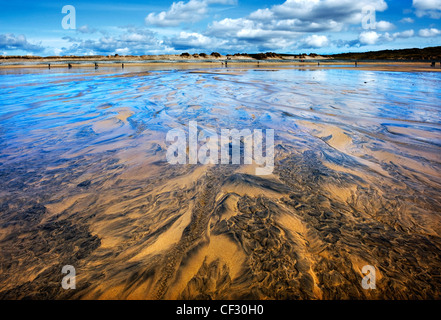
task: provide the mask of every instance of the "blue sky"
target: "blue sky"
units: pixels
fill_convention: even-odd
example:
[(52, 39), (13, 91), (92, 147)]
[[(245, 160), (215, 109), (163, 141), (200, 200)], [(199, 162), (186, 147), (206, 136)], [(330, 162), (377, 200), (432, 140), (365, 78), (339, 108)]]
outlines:
[[(435, 46), (441, 45), (441, 0), (251, 0), (199, 0), (165, 1), (138, 0), (122, 1), (86, 1), (82, 0), (68, 1), (41, 1), (2, 0), (0, 15), (0, 55), (49, 55), (136, 54), (168, 54), (186, 52), (195, 53), (216, 51), (224, 54), (240, 52), (262, 52), (273, 51), (281, 53), (334, 53)], [(63, 29), (62, 20), (68, 13), (62, 14), (62, 7), (71, 4), (75, 9), (75, 29)], [(375, 19), (366, 20), (368, 12), (375, 12)]]

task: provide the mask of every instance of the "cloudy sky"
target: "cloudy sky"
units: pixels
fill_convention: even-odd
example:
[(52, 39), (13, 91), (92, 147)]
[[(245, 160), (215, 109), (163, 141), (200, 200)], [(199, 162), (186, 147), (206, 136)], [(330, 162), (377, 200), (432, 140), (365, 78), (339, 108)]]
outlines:
[[(251, 53), (273, 51), (281, 53), (334, 53), (435, 46), (441, 45), (441, 0), (246, 0), (203, 0), (161, 1), (156, 0), (44, 1), (1, 0), (0, 23), (0, 55), (28, 54), (44, 56), (50, 55), (133, 54), (162, 54), (187, 52), (194, 53), (218, 51), (223, 54), (241, 52)], [(61, 13), (65, 4), (75, 7), (75, 19), (66, 19), (72, 16), (72, 12)], [(65, 18), (65, 26), (72, 27), (75, 20), (75, 29), (64, 29), (62, 22)], [(371, 17), (375, 11), (375, 20)]]

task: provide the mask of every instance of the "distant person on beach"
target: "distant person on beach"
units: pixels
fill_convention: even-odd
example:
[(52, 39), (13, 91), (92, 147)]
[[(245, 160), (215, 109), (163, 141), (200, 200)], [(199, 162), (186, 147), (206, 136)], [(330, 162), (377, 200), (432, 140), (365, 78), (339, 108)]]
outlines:
[(69, 62), (68, 67), (70, 70), (72, 67), (72, 66)]
[(95, 69), (98, 69), (98, 65), (99, 64), (95, 63)]
[(50, 62), (48, 65), (48, 69), (52, 68), (51, 67)]
[(122, 63), (122, 67), (124, 70), (124, 63)]
[(431, 67), (435, 67), (436, 66), (434, 61), (433, 63), (432, 61), (431, 66)]
[(355, 63), (355, 67), (358, 67), (358, 62), (356, 61)]

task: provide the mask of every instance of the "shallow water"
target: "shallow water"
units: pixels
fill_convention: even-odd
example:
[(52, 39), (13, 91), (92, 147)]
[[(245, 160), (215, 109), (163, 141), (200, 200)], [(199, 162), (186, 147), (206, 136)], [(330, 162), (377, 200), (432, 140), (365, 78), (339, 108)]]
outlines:
[[(162, 70), (128, 67), (123, 71), (116, 69), (62, 71), (58, 70), (31, 71), (24, 69), (2, 71), (0, 86), (0, 298), (195, 298), (346, 299), (439, 298), (441, 294), (441, 136), (441, 74), (332, 69), (254, 68), (174, 69)], [(166, 160), (166, 132), (173, 128), (186, 128), (189, 122), (197, 120), (199, 128), (224, 129), (275, 129), (275, 169), (271, 176), (256, 176), (252, 165), (169, 165)], [(64, 291), (61, 287), (61, 267), (66, 264), (73, 265), (77, 273), (77, 290)], [(377, 273), (377, 290), (364, 290), (361, 285), (363, 265), (375, 266)]]

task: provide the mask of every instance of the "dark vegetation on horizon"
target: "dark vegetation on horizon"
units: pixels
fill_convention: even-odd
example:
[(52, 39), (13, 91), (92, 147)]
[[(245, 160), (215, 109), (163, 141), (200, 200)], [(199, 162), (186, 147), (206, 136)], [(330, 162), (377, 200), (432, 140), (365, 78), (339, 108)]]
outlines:
[[(346, 53), (327, 55), (320, 55), (313, 53), (308, 54), (304, 53), (294, 54), (283, 54), (271, 52), (261, 53), (244, 53), (226, 54), (227, 59), (244, 58), (250, 58), (258, 60), (275, 59), (303, 59), (307, 57), (320, 59), (322, 57), (330, 58), (340, 60), (393, 60), (416, 61), (437, 61), (441, 60), (441, 46), (436, 47), (430, 47), (422, 49), (415, 48), (409, 49), (387, 50), (375, 51), (359, 53)], [(44, 57), (36, 56), (0, 56), (0, 60), (13, 59), (52, 59), (57, 60), (66, 59), (111, 59), (109, 60), (124, 58), (147, 59), (152, 59), (152, 57), (167, 56), (169, 55), (126, 55), (122, 56), (115, 54), (113, 55), (74, 56), (76, 55), (62, 56), (48, 56)], [(181, 58), (196, 59), (215, 59), (223, 57), (219, 52), (213, 52), (211, 54), (201, 53), (196, 53), (192, 54), (185, 52), (179, 55)]]
[(376, 51), (360, 53), (346, 53), (330, 55), (327, 57), (331, 57), (335, 59), (354, 60), (397, 60), (418, 61), (422, 61), (441, 60), (441, 46), (436, 47), (429, 47), (422, 49), (415, 48), (409, 49), (388, 50)]

